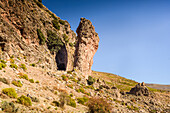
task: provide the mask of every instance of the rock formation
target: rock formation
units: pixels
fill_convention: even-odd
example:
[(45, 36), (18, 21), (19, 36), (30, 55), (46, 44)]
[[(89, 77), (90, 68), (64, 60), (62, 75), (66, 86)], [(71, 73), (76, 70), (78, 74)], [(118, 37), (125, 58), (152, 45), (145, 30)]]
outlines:
[(138, 84), (133, 88), (131, 89), (129, 93), (132, 94), (133, 94), (137, 96), (143, 96), (141, 95), (148, 96), (149, 95), (149, 91), (147, 87), (146, 87), (144, 82)]
[(79, 70), (84, 74), (87, 79), (88, 75), (91, 75), (91, 69), (93, 62), (93, 57), (96, 52), (98, 48), (99, 40), (98, 34), (95, 32), (95, 28), (94, 27), (90, 21), (84, 18), (81, 18), (81, 21), (78, 28), (77, 27), (77, 31), (76, 31), (78, 35), (78, 43), (76, 53), (75, 67)]
[(71, 29), (70, 24), (66, 21), (62, 20), (46, 8), (42, 3), (37, 0), (0, 0), (0, 59), (7, 59), (13, 56), (16, 58), (24, 57), (27, 62), (31, 64), (32, 63), (36, 63), (36, 65), (45, 69), (72, 71), (76, 67), (81, 73), (85, 75), (89, 75), (91, 71), (91, 67), (93, 62), (93, 57), (98, 47), (99, 38), (93, 27), (92, 23), (88, 20), (82, 18), (79, 26), (77, 30), (78, 36), (77, 40), (76, 35)]

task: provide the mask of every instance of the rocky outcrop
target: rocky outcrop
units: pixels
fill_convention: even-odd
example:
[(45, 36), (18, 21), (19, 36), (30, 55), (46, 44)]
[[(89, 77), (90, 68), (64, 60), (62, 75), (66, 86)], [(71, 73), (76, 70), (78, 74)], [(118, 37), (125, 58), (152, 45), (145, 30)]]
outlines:
[(81, 20), (76, 32), (77, 32), (78, 36), (77, 35), (78, 39), (78, 43), (76, 53), (75, 67), (82, 72), (85, 77), (87, 78), (89, 74), (90, 76), (91, 74), (91, 69), (93, 62), (93, 57), (96, 52), (98, 48), (99, 40), (98, 34), (95, 32), (95, 28), (94, 27), (90, 21), (84, 18), (81, 18)]
[(16, 58), (24, 58), (29, 63), (36, 63), (36, 65), (45, 69), (72, 71), (76, 67), (81, 73), (85, 75), (89, 75), (91, 71), (91, 67), (93, 63), (93, 57), (98, 47), (99, 38), (93, 27), (92, 23), (88, 20), (82, 18), (79, 26), (77, 30), (78, 36), (77, 40), (76, 35), (71, 29), (70, 24), (66, 21), (62, 20), (46, 8), (42, 3), (37, 0), (0, 0), (0, 59), (9, 59), (12, 55)]
[(149, 91), (147, 87), (146, 87), (144, 82), (138, 84), (133, 88), (131, 89), (129, 93), (132, 94), (137, 95), (135, 96), (140, 96), (144, 95), (145, 96), (149, 96)]

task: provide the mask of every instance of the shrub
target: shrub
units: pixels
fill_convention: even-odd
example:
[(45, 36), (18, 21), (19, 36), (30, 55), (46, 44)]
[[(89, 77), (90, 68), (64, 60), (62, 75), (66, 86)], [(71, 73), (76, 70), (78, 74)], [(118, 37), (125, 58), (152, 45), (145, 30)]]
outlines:
[(3, 70), (1, 69), (6, 67), (6, 64), (4, 63), (0, 63), (0, 70)]
[(89, 76), (87, 81), (88, 85), (92, 85), (95, 81), (95, 79), (90, 76)]
[(67, 71), (67, 74), (72, 74), (72, 71)]
[(27, 69), (25, 64), (21, 64), (20, 66), (21, 70), (22, 68), (25, 72)]
[(59, 22), (60, 24), (65, 25), (65, 21), (60, 19)]
[(3, 64), (6, 64), (7, 62), (3, 60), (0, 60)]
[(53, 101), (52, 103), (54, 106), (58, 106), (59, 108), (60, 104), (58, 101)]
[(18, 87), (22, 87), (23, 86), (20, 80), (16, 81), (17, 80), (13, 80), (12, 83), (14, 85)]
[(13, 68), (18, 69), (18, 66), (15, 64), (10, 64), (10, 67)]
[(2, 90), (2, 94), (3, 93), (10, 97), (11, 98), (17, 98), (17, 94), (14, 88), (6, 88)]
[(48, 30), (47, 33), (48, 39), (47, 37), (47, 42), (48, 50), (49, 48), (52, 53), (56, 52), (57, 53), (61, 48), (64, 44), (63, 43), (60, 37), (55, 34), (55, 33), (50, 30)]
[(69, 42), (69, 39), (67, 35), (65, 33), (63, 36), (64, 41), (67, 43)]
[(21, 58), (19, 57), (16, 58), (21, 61)]
[(35, 83), (39, 83), (38, 79)]
[(10, 58), (10, 63), (14, 63), (15, 62), (14, 59)]
[(72, 89), (73, 89), (73, 85), (72, 84), (68, 84), (67, 86)]
[(37, 0), (39, 1), (35, 0), (33, 1), (41, 8), (43, 8), (42, 0)]
[(40, 41), (39, 43), (42, 45), (45, 44), (45, 40), (46, 40), (43, 34), (40, 29), (37, 29), (37, 34)]
[(34, 83), (34, 80), (33, 79), (29, 79), (30, 82), (33, 83)]
[(84, 105), (88, 100), (88, 98), (86, 97), (82, 97), (84, 98), (77, 98), (78, 103), (83, 104)]
[(59, 20), (55, 19), (53, 21), (52, 19), (53, 27), (56, 28), (58, 30), (60, 30), (60, 26), (58, 21)]
[(70, 97), (73, 97), (73, 94), (70, 94)]
[(111, 107), (109, 103), (102, 98), (98, 98), (94, 97), (92, 98), (90, 98), (88, 102), (88, 106), (89, 108), (88, 112), (91, 113), (110, 113), (111, 111), (110, 112), (111, 108)]
[(95, 90), (93, 89), (95, 89), (92, 85), (88, 85), (88, 86), (85, 87), (87, 88)]
[(7, 67), (6, 66), (6, 64), (2, 63), (0, 63), (0, 66), (3, 68)]
[(60, 76), (62, 77), (62, 80), (66, 81), (68, 78), (64, 75)]
[(9, 103), (5, 101), (3, 101), (1, 107), (2, 111), (5, 112), (9, 113), (13, 113), (17, 112), (18, 109), (16, 108), (13, 102), (9, 102)]
[(18, 77), (24, 79), (29, 80), (28, 75), (27, 74), (19, 73), (20, 76)]
[(85, 93), (85, 90), (82, 88), (78, 89), (81, 91), (79, 92)]
[(0, 81), (4, 83), (9, 85), (10, 84), (9, 80), (8, 80), (5, 78), (0, 78)]
[(78, 89), (75, 90), (79, 93), (81, 91)]
[(35, 67), (37, 65), (34, 63), (32, 64), (30, 64), (30, 66)]
[(10, 56), (11, 59), (15, 58), (14, 57), (14, 55)]
[(73, 107), (76, 107), (76, 103), (74, 99), (70, 98), (69, 102), (66, 104)]
[(17, 98), (17, 102), (26, 106), (31, 106), (32, 104), (31, 99), (30, 98), (23, 95), (21, 97)]
[(70, 46), (73, 47), (74, 47), (74, 44), (73, 43), (69, 43)]

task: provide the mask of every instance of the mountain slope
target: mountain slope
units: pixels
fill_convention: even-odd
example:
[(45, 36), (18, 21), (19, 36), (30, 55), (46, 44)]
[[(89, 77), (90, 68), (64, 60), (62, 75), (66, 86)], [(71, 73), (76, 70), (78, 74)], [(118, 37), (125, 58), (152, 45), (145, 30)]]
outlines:
[[(81, 18), (79, 26), (77, 30), (77, 35), (72, 31), (68, 22), (64, 20), (62, 20), (46, 8), (41, 2), (41, 0), (0, 0), (0, 112), (48, 112), (73, 112), (77, 113), (82, 112), (92, 112), (94, 110), (97, 112), (121, 112), (125, 113), (138, 112), (148, 113), (146, 112), (169, 112), (170, 104), (170, 93), (167, 91), (156, 90), (147, 88), (144, 83), (140, 84), (134, 81), (113, 74), (93, 71), (91, 73), (91, 68), (93, 61), (93, 57), (98, 47), (99, 38), (92, 23), (88, 20), (84, 18)], [(146, 90), (149, 95), (143, 95)], [(97, 104), (93, 103), (97, 101)]]

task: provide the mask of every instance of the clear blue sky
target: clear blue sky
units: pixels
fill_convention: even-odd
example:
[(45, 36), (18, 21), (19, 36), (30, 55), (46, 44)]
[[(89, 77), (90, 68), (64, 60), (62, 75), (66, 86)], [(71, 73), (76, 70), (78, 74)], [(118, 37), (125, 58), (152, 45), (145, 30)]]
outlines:
[(66, 20), (71, 24), (72, 30), (76, 31), (78, 25), (81, 17), (84, 17), (92, 21), (92, 22), (95, 27), (96, 31), (99, 35), (100, 41), (99, 48), (94, 58), (94, 63), (92, 69), (98, 71), (113, 73), (121, 76), (141, 82), (165, 84), (170, 84), (170, 0), (43, 0), (43, 4), (58, 16), (62, 19)]

